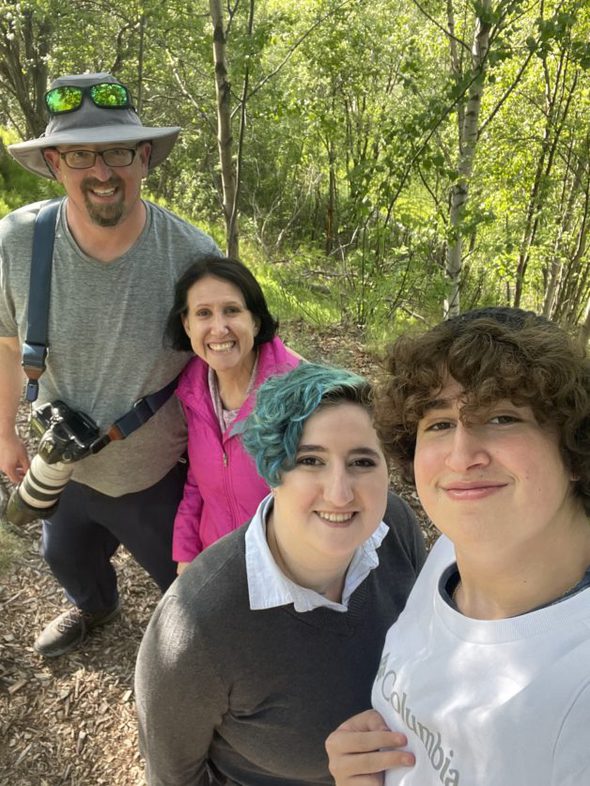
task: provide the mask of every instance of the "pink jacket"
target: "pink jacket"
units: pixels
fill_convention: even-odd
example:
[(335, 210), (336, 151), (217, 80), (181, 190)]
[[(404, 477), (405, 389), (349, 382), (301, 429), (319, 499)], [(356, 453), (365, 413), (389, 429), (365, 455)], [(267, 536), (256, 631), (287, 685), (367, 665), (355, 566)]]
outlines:
[(190, 562), (198, 553), (224, 535), (237, 528), (252, 517), (259, 503), (269, 492), (268, 486), (258, 475), (253, 461), (243, 449), (239, 436), (231, 436), (237, 422), (245, 419), (253, 407), (256, 390), (268, 376), (284, 373), (301, 361), (288, 351), (280, 339), (276, 338), (260, 345), (256, 380), (251, 393), (242, 406), (234, 423), (223, 435), (216, 416), (208, 387), (208, 365), (197, 356), (191, 359), (182, 373), (176, 393), (183, 405), (187, 419), (189, 468), (183, 496), (175, 518), (173, 541), (173, 557), (175, 561)]

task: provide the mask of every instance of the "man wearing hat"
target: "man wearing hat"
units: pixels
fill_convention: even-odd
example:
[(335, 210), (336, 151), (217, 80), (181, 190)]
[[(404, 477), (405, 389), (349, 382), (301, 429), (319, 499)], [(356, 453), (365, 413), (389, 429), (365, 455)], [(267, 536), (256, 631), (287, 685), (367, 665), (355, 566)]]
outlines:
[[(188, 357), (163, 346), (163, 325), (172, 302), (174, 282), (189, 264), (203, 254), (220, 253), (212, 239), (170, 212), (140, 198), (141, 180), (171, 152), (180, 128), (145, 128), (134, 110), (128, 90), (108, 73), (66, 76), (54, 81), (45, 98), (50, 119), (43, 137), (10, 146), (8, 151), (26, 170), (60, 181), (66, 192), (56, 217), (49, 308), (46, 369), (40, 378), (37, 405), (58, 400), (90, 416), (104, 432), (139, 399), (166, 387), (178, 374)], [(47, 625), (33, 645), (45, 657), (60, 655), (79, 644), (90, 630), (113, 619), (119, 611), (116, 576), (110, 559), (122, 542), (164, 591), (176, 576), (171, 549), (173, 518), (185, 484), (182, 457), (185, 445), (184, 423), (177, 400), (171, 395), (150, 419), (126, 438), (111, 442), (102, 450), (79, 460), (53, 514), (43, 521), (43, 555), (73, 606)], [(15, 484), (22, 480), (30, 464), (25, 448), (15, 432), (15, 419), (22, 388), (21, 350), (27, 331), (27, 307), (35, 220), (43, 202), (16, 209), (0, 222), (0, 468)]]

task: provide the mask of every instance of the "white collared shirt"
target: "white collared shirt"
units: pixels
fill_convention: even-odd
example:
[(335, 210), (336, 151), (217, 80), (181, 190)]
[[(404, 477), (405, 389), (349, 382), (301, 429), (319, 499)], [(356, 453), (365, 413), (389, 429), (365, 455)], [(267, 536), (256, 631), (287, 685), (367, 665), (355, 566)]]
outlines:
[(373, 534), (356, 549), (346, 574), (341, 603), (332, 601), (312, 589), (300, 586), (284, 575), (274, 560), (266, 539), (266, 522), (273, 505), (273, 495), (268, 495), (260, 504), (245, 534), (245, 545), (246, 567), (250, 606), (251, 610), (265, 609), (292, 604), (297, 612), (307, 612), (319, 607), (327, 607), (339, 612), (347, 612), (349, 598), (370, 572), (378, 566), (379, 562), (377, 551), (389, 530), (388, 526), (382, 521)]

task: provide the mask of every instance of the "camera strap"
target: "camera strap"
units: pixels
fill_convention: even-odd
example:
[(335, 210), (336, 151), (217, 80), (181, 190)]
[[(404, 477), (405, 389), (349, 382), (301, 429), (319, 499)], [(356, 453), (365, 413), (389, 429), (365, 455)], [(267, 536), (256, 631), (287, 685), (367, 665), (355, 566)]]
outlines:
[(94, 454), (101, 450), (112, 441), (125, 439), (132, 433), (149, 420), (155, 413), (171, 396), (176, 388), (178, 381), (178, 376), (158, 391), (140, 398), (133, 405), (132, 409), (118, 419), (97, 439), (90, 445), (90, 452)]
[[(27, 331), (22, 353), (22, 366), (28, 380), (25, 395), (27, 401), (33, 403), (38, 397), (39, 385), (38, 380), (45, 370), (48, 347), (48, 328), (54, 241), (57, 217), (63, 198), (51, 200), (40, 208), (35, 221), (29, 287), (29, 295), (27, 319)], [(178, 376), (158, 391), (140, 398), (133, 405), (131, 410), (114, 422), (107, 431), (92, 443), (91, 452), (96, 453), (114, 440), (123, 440), (149, 420), (162, 405), (168, 400), (176, 388)]]
[(53, 252), (56, 221), (62, 198), (48, 202), (40, 208), (35, 221), (29, 287), (29, 295), (27, 321), (27, 331), (22, 353), (22, 367), (28, 379), (25, 396), (27, 401), (32, 403), (37, 399), (39, 387), (38, 380), (45, 370), (45, 362), (47, 354), (49, 308)]

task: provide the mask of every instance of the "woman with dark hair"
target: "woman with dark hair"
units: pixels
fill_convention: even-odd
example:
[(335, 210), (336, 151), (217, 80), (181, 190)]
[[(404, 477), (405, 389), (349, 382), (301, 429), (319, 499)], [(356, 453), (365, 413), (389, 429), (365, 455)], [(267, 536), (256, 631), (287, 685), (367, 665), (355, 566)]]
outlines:
[[(444, 322), (419, 337), (402, 336), (389, 351), (386, 380), (376, 399), (376, 423), (387, 452), (415, 486), (425, 511), (442, 534), (432, 550), (403, 613), (389, 631), (373, 688), (373, 708), (342, 725), (326, 742), (337, 786), (579, 786), (590, 783), (590, 464), (590, 363), (579, 348), (560, 327), (528, 311), (487, 307)], [(399, 768), (398, 734), (403, 732), (416, 759), (415, 767)]]
[(288, 350), (276, 335), (278, 323), (271, 315), (259, 284), (247, 267), (237, 260), (210, 255), (200, 259), (189, 267), (176, 283), (174, 303), (167, 321), (166, 335), (173, 348), (180, 351), (192, 349), (196, 356), (187, 365), (182, 373), (176, 393), (184, 408), (187, 420), (189, 469), (183, 497), (175, 518), (173, 542), (173, 559), (178, 562), (178, 574), (204, 548), (250, 519), (260, 501), (268, 492), (268, 486), (257, 473), (252, 460), (244, 453), (239, 436), (240, 426), (252, 408), (256, 389), (269, 376), (283, 373), (299, 363), (301, 359)]
[(141, 745), (149, 786), (295, 786), (332, 784), (323, 740), (330, 729), (367, 704), (386, 629), (401, 610), (425, 556), (421, 533), (408, 506), (388, 491), (388, 474), (384, 456), (371, 419), (370, 389), (365, 380), (347, 371), (304, 363), (282, 377), (268, 379), (259, 390), (254, 411), (245, 423), (242, 441), (271, 490), (250, 522), (206, 549), (178, 579), (157, 608), (140, 647), (135, 681)]

